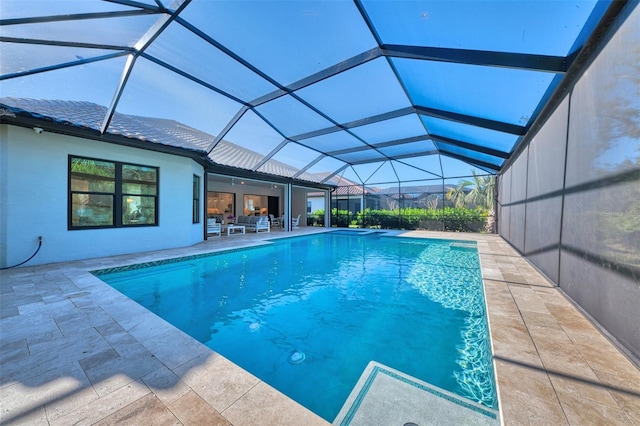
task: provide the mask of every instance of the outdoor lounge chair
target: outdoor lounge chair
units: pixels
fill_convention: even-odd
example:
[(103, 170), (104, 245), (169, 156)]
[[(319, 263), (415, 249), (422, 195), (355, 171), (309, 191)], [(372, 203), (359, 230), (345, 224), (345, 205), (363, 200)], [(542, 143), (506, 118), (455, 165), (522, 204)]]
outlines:
[(271, 226), (274, 227), (281, 227), (280, 219), (279, 218), (275, 218), (273, 214), (269, 214), (269, 216), (271, 220)]
[(301, 215), (300, 213), (296, 218), (292, 218), (292, 229), (298, 229), (299, 227), (299, 222)]
[(211, 219), (207, 219), (207, 235), (218, 234), (216, 235), (221, 236), (221, 223), (219, 222), (214, 218), (209, 218)]

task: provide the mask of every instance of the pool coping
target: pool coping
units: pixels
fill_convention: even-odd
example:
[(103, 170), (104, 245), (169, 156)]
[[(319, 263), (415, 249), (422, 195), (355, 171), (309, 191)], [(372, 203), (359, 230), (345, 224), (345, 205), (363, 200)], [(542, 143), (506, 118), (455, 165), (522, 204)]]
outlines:
[[(226, 248), (241, 248), (263, 244), (268, 240), (331, 230), (300, 228), (300, 232), (277, 235), (241, 236), (223, 241), (219, 239), (184, 248), (13, 269), (1, 273), (3, 310), (1, 340), (3, 347), (0, 421), (62, 424), (113, 420), (138, 413), (172, 416), (184, 424), (197, 424), (192, 415), (194, 405), (211, 418), (218, 415), (222, 424), (301, 424), (330, 424), (125, 297), (89, 272), (97, 269), (213, 252)], [(530, 423), (577, 424), (586, 419), (614, 419), (622, 425), (640, 419), (640, 372), (562, 293), (499, 236), (480, 234), (459, 234), (418, 231), (384, 231), (389, 236), (477, 241), (481, 263), (501, 420), (502, 424)], [(119, 343), (113, 340), (100, 350), (96, 342), (115, 338), (128, 339), (157, 362), (153, 371), (134, 371), (137, 365), (125, 366), (129, 375), (114, 374), (102, 378), (100, 366), (115, 364), (113, 358), (99, 364)], [(74, 317), (88, 312), (100, 319), (87, 318), (87, 324), (72, 323), (82, 331), (75, 336), (65, 328)], [(81, 345), (89, 345), (95, 353), (73, 352)], [(111, 335), (102, 321), (112, 323), (117, 332)], [(39, 366), (49, 352), (49, 369)], [(43, 330), (43, 324), (51, 324), (51, 329)], [(21, 323), (25, 328), (12, 327)]]

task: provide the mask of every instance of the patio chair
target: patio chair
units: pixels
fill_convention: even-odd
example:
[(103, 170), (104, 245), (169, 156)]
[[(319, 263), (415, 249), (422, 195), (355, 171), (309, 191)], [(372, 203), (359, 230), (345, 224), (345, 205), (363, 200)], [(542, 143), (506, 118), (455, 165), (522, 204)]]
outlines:
[(221, 237), (221, 225), (223, 225), (214, 218), (210, 219), (207, 219), (207, 235), (211, 235), (216, 234)]
[(296, 218), (292, 218), (292, 229), (298, 229), (299, 227), (299, 222), (301, 215), (300, 213)]
[(274, 227), (280, 227), (282, 226), (279, 218), (275, 218), (273, 214), (269, 214), (269, 216), (271, 220), (271, 226)]

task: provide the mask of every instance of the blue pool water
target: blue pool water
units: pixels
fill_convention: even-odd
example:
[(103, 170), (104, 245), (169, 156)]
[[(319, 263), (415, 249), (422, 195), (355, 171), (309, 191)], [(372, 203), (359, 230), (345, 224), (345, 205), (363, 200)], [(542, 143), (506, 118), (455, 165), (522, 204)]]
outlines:
[(125, 271), (95, 271), (101, 279), (158, 315), (329, 421), (333, 421), (369, 361), (373, 360), (492, 408), (497, 406), (478, 254), (474, 243), (441, 240), (383, 237), (379, 235), (357, 236), (332, 232), (313, 236), (279, 239), (269, 246), (191, 258), (159, 265), (129, 268)]

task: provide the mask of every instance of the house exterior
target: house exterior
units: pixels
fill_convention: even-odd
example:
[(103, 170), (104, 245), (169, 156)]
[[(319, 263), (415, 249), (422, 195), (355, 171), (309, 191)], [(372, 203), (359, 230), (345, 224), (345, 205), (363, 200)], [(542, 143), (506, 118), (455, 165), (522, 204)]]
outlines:
[[(14, 266), (28, 259), (40, 247), (28, 264), (32, 265), (188, 246), (205, 240), (207, 177), (211, 171), (231, 173), (235, 171), (210, 161), (204, 148), (214, 137), (170, 120), (163, 120), (119, 114), (113, 119), (118, 123), (116, 134), (101, 135), (95, 130), (103, 107), (85, 102), (39, 101), (2, 98), (0, 106), (0, 268)], [(292, 183), (263, 175), (287, 189), (282, 192), (282, 211), (304, 211), (305, 200), (292, 200), (300, 190), (292, 190)], [(238, 155), (240, 150), (245, 157), (253, 154), (225, 141), (228, 155)], [(93, 172), (77, 166), (89, 163), (100, 170)], [(288, 166), (275, 162), (274, 167), (284, 168)], [(234, 170), (242, 177), (243, 170)]]
[[(38, 246), (38, 236), (42, 237), (42, 249), (30, 264), (38, 264), (192, 245), (203, 240), (202, 223), (192, 223), (192, 187), (194, 175), (204, 182), (205, 168), (192, 159), (168, 154), (99, 142), (47, 132), (37, 133), (31, 129), (3, 124), (0, 128), (0, 159), (2, 171), (1, 195), (2, 213), (0, 251), (0, 263), (3, 267), (21, 262), (30, 256)], [(149, 226), (124, 226), (95, 229), (69, 229), (69, 166), (70, 156), (158, 168), (157, 223)]]

